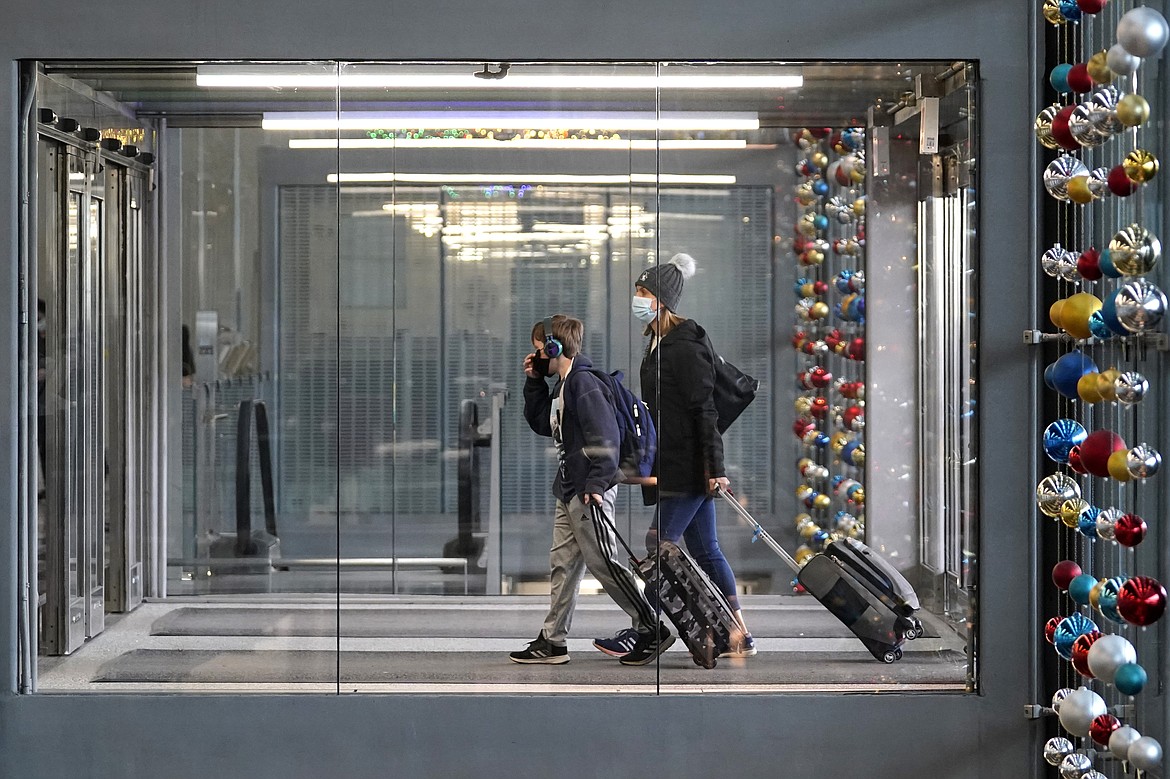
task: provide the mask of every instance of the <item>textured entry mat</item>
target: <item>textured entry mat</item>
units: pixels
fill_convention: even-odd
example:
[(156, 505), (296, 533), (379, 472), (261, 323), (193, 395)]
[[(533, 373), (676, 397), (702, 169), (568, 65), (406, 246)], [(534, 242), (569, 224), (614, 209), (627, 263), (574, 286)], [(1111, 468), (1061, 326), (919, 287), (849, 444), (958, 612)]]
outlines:
[[(561, 665), (520, 665), (510, 662), (504, 652), (338, 652), (315, 650), (174, 650), (134, 649), (104, 664), (94, 678), (94, 682), (185, 683), (337, 683), (345, 685), (358, 683), (600, 685), (653, 685), (658, 678), (655, 664), (630, 668), (597, 652), (574, 652), (570, 663)], [(696, 667), (686, 652), (667, 652), (659, 661), (662, 684), (829, 684), (858, 683), (891, 684), (963, 683), (967, 661), (960, 651), (907, 652), (902, 661), (886, 666), (863, 653), (827, 658), (823, 652), (765, 652), (743, 661), (724, 659), (711, 671)]]
[[(342, 610), (340, 618), (332, 609), (306, 608), (215, 608), (181, 607), (159, 618), (152, 625), (150, 634), (158, 636), (260, 636), (382, 638), (512, 638), (535, 635), (544, 616), (542, 610), (483, 610), (470, 606), (465, 609), (401, 609), (387, 608)], [(791, 608), (745, 609), (751, 632), (757, 638), (850, 638), (853, 634), (812, 599), (794, 599), (798, 601)], [(572, 627), (573, 637), (607, 636), (629, 625), (628, 618), (615, 607), (611, 610), (576, 610)], [(926, 637), (938, 637), (938, 632), (925, 620)]]

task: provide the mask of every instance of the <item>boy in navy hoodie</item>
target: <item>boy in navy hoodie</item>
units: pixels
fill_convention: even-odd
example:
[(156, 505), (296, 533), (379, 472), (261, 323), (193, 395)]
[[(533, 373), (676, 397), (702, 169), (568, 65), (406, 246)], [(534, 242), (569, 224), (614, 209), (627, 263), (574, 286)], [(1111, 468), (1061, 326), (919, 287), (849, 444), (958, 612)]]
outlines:
[[(613, 600), (630, 615), (637, 640), (620, 662), (631, 666), (649, 663), (675, 640), (638, 588), (633, 574), (619, 558), (619, 549), (612, 523), (617, 486), (622, 478), (618, 457), (620, 432), (608, 386), (593, 372), (590, 360), (580, 352), (584, 331), (581, 320), (558, 314), (535, 324), (530, 335), (536, 351), (525, 358), (524, 414), (533, 432), (554, 439), (559, 461), (552, 488), (555, 499), (553, 537), (550, 555), (551, 592), (549, 610), (538, 637), (525, 648), (508, 655), (516, 663), (560, 664), (570, 661), (566, 641), (577, 599), (580, 582), (587, 568)], [(545, 379), (556, 377), (551, 393)], [(605, 516), (600, 518), (592, 506), (598, 506)]]

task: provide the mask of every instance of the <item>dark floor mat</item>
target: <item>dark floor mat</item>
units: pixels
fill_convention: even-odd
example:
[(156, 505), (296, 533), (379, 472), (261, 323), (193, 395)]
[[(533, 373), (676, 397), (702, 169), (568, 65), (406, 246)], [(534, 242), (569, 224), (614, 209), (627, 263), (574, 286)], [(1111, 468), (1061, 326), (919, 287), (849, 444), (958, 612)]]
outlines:
[[(535, 635), (545, 614), (537, 610), (482, 610), (470, 606), (466, 609), (435, 610), (382, 608), (343, 610), (339, 621), (336, 612), (330, 609), (289, 608), (285, 609), (181, 607), (155, 620), (150, 630), (153, 636), (237, 636), (360, 637), (511, 638)], [(824, 609), (804, 607), (812, 600), (794, 599), (799, 605), (789, 609), (745, 610), (753, 636), (760, 638), (843, 638), (853, 634)], [(590, 637), (610, 635), (628, 624), (627, 618), (615, 606), (612, 611), (577, 610), (571, 630), (574, 637)], [(938, 637), (938, 633), (927, 622), (926, 637)]]
[(657, 678), (664, 684), (891, 684), (963, 683), (967, 661), (961, 652), (907, 652), (903, 660), (886, 666), (862, 652), (834, 656), (813, 652), (765, 652), (746, 660), (721, 660), (715, 670), (698, 669), (685, 651), (664, 654), (658, 666), (628, 667), (597, 652), (575, 652), (570, 663), (559, 665), (520, 665), (510, 662), (504, 652), (336, 652), (320, 650), (172, 650), (134, 649), (104, 664), (93, 679), (98, 682), (183, 683), (335, 683), (340, 676), (341, 686), (364, 683), (597, 685), (654, 684)]

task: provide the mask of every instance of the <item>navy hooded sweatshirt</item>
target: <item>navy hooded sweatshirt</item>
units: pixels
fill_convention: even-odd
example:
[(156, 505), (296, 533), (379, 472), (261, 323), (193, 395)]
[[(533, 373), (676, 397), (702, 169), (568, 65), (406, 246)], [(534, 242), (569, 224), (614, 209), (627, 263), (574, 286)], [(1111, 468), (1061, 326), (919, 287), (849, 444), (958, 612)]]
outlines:
[(620, 433), (610, 390), (603, 380), (590, 370), (592, 363), (584, 354), (578, 354), (573, 360), (572, 368), (563, 381), (559, 379), (550, 392), (546, 379), (526, 377), (524, 388), (524, 415), (531, 429), (540, 436), (552, 437), (550, 414), (554, 398), (561, 391), (561, 433), (564, 455), (551, 489), (556, 498), (566, 503), (585, 494), (601, 494), (623, 480), (619, 464)]

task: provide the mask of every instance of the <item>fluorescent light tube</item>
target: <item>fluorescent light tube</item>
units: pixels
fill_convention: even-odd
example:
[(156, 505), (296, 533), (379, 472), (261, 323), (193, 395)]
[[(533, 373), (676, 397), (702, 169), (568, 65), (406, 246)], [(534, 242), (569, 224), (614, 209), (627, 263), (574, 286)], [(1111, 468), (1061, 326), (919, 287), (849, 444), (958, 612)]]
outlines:
[(736, 183), (736, 176), (719, 174), (545, 174), (517, 173), (435, 173), (353, 172), (355, 173), (327, 174), (327, 183), (436, 183), (489, 184), (514, 183), (537, 184), (624, 184), (635, 183), (658, 184), (711, 184), (726, 185)]
[(578, 139), (525, 139), (499, 140), (483, 138), (414, 138), (392, 139), (358, 138), (307, 138), (303, 139), (289, 139), (289, 149), (390, 149), (441, 148), (491, 150), (517, 149), (530, 150), (556, 150), (565, 149), (585, 151), (596, 150), (742, 150), (747, 148), (747, 141), (742, 139), (709, 140), (703, 139), (639, 139), (635, 140), (582, 138)]
[(323, 130), (327, 131), (356, 130), (463, 129), (566, 130), (570, 129), (668, 131), (695, 130), (754, 130), (759, 128), (758, 114), (748, 112), (656, 112), (651, 111), (605, 112), (584, 111), (574, 112), (509, 111), (439, 112), (351, 112), (264, 112), (262, 129), (292, 131)]
[(503, 78), (481, 78), (474, 75), (478, 64), (410, 66), (362, 63), (308, 63), (304, 64), (216, 63), (197, 66), (197, 86), (214, 88), (299, 89), (533, 89), (560, 90), (571, 89), (622, 90), (691, 89), (761, 89), (766, 90), (800, 88), (804, 83), (799, 66), (716, 64), (622, 64), (607, 66), (551, 65), (514, 65)]

